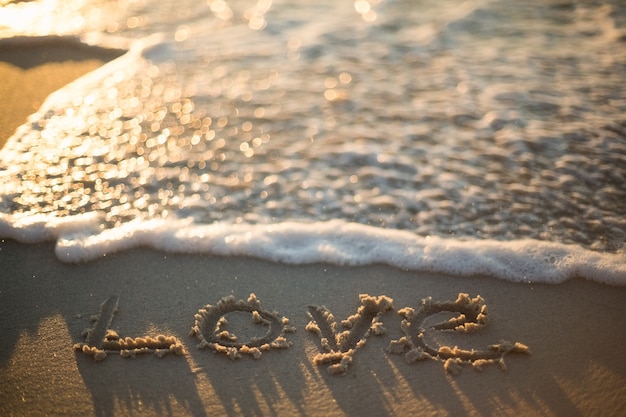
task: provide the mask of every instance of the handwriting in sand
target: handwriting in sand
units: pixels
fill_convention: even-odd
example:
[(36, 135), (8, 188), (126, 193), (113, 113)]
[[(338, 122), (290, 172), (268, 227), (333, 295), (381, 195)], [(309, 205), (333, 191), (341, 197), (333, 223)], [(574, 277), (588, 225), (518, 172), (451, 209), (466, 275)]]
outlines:
[[(436, 302), (429, 298), (422, 299), (419, 308), (405, 307), (396, 311), (402, 318), (400, 325), (403, 336), (391, 340), (386, 350), (388, 354), (403, 355), (406, 363), (411, 364), (426, 360), (440, 361), (447, 372), (456, 374), (466, 365), (480, 371), (486, 366), (495, 364), (506, 370), (504, 358), (507, 354), (529, 354), (529, 348), (522, 343), (503, 341), (490, 345), (484, 350), (466, 350), (456, 346), (436, 345), (428, 341), (427, 333), (439, 331), (461, 334), (478, 331), (486, 325), (488, 320), (487, 307), (483, 298), (479, 296), (473, 298), (461, 292), (455, 301)], [(190, 335), (198, 340), (198, 349), (209, 349), (235, 360), (247, 354), (258, 360), (265, 351), (288, 349), (292, 344), (287, 335), (296, 331), (288, 319), (275, 311), (271, 312), (263, 308), (260, 301), (253, 293), (245, 300), (238, 300), (233, 296), (224, 297), (214, 305), (206, 305), (196, 313)], [(387, 334), (382, 317), (394, 309), (393, 300), (386, 296), (372, 296), (361, 294), (356, 313), (338, 323), (331, 311), (324, 306), (308, 306), (310, 320), (305, 329), (318, 335), (320, 353), (314, 356), (313, 363), (326, 366), (329, 374), (343, 374), (347, 372), (356, 355), (365, 345), (370, 336), (381, 337)], [(124, 357), (134, 357), (140, 354), (153, 353), (160, 357), (170, 354), (179, 355), (188, 354), (183, 344), (177, 337), (164, 335), (135, 337), (123, 337), (109, 327), (118, 308), (118, 296), (112, 296), (102, 303), (99, 314), (92, 317), (93, 326), (83, 332), (85, 342), (76, 344), (75, 349), (99, 361), (105, 359), (109, 354), (116, 353)], [(453, 314), (450, 319), (434, 324), (426, 324), (428, 320), (442, 312)]]

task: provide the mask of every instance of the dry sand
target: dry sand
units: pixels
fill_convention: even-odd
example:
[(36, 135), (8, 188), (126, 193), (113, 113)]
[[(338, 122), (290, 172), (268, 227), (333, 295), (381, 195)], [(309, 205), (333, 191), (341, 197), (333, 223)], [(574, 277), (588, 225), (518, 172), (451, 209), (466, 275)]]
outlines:
[(19, 126), (26, 122), (28, 116), (36, 111), (50, 93), (120, 55), (121, 51), (87, 47), (70, 38), (49, 37), (51, 38), (16, 38), (0, 40), (0, 99), (1, 103), (0, 120), (0, 149)]
[[(98, 261), (79, 265), (62, 264), (54, 257), (52, 244), (26, 246), (8, 240), (0, 245), (0, 330), (2, 335), (0, 353), (0, 415), (196, 415), (305, 415), (309, 416), (370, 415), (501, 415), (614, 416), (626, 407), (626, 364), (622, 352), (626, 342), (626, 288), (613, 288), (578, 279), (559, 285), (514, 284), (490, 278), (459, 278), (398, 270), (386, 266), (344, 267), (325, 265), (288, 266), (256, 259), (166, 254), (144, 249), (108, 256)], [(434, 302), (455, 300), (460, 292), (483, 297), (488, 309), (488, 323), (473, 332), (430, 330), (425, 337), (427, 345), (482, 350), (503, 339), (528, 345), (532, 354), (511, 353), (505, 357), (506, 371), (496, 364), (486, 364), (480, 372), (467, 365), (457, 375), (444, 370), (444, 361), (429, 359), (408, 364), (403, 356), (386, 352), (391, 340), (402, 338), (400, 310), (404, 307), (419, 309), (421, 299), (430, 296)], [(210, 349), (198, 349), (198, 338), (189, 334), (197, 322), (197, 312), (227, 296), (246, 301), (253, 292), (262, 310), (286, 319), (295, 330), (284, 334), (290, 346), (265, 350), (259, 358), (243, 353), (238, 360)], [(325, 364), (316, 364), (315, 357), (322, 352), (319, 335), (307, 330), (309, 306), (326, 306), (338, 323), (357, 312), (360, 293), (391, 298), (394, 308), (378, 316), (387, 333), (370, 337), (353, 355), (345, 375), (332, 375)], [(109, 327), (123, 338), (170, 336), (180, 341), (186, 352), (163, 354), (139, 353), (132, 359), (111, 351), (100, 362), (73, 346), (84, 341), (83, 330), (98, 325), (90, 320), (110, 296), (116, 296), (118, 305)], [(270, 331), (238, 308), (222, 310), (228, 331), (244, 344)], [(449, 316), (430, 317), (431, 325)]]

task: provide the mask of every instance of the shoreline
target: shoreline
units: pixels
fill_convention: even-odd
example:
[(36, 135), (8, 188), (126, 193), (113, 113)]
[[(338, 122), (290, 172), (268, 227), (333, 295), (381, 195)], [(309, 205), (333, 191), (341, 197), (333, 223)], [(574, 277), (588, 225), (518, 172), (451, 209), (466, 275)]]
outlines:
[[(622, 330), (626, 324), (625, 288), (602, 285), (578, 279), (559, 284), (517, 284), (491, 278), (463, 278), (398, 270), (389, 266), (345, 267), (321, 264), (285, 265), (253, 258), (166, 254), (141, 247), (84, 264), (66, 265), (55, 259), (53, 244), (27, 245), (8, 240), (0, 245), (0, 269), (4, 271), (0, 294), (2, 341), (0, 367), (5, 383), (0, 390), (1, 414), (36, 415), (55, 413), (70, 415), (155, 414), (167, 412), (173, 415), (272, 415), (278, 413), (306, 415), (359, 415), (374, 411), (378, 415), (397, 415), (420, 409), (435, 415), (507, 415), (611, 415), (626, 406), (626, 366), (619, 353), (626, 339)], [(510, 354), (505, 357), (506, 372), (496, 365), (486, 365), (481, 372), (463, 364), (458, 375), (445, 371), (443, 361), (431, 360), (408, 364), (402, 356), (387, 352), (390, 341), (402, 337), (400, 310), (404, 307), (419, 308), (421, 298), (431, 297), (435, 302), (452, 301), (461, 293), (484, 297), (490, 321), (475, 332), (437, 331), (428, 344), (480, 350), (503, 339), (528, 346), (532, 354)], [(197, 348), (198, 340), (188, 335), (200, 308), (231, 295), (244, 300), (254, 293), (264, 309), (288, 318), (296, 332), (286, 334), (290, 348), (265, 351), (258, 360), (246, 354), (234, 361), (222, 354)], [(368, 337), (364, 346), (356, 351), (345, 375), (330, 375), (325, 364), (314, 363), (321, 348), (319, 336), (306, 330), (308, 306), (326, 306), (339, 321), (357, 312), (360, 294), (392, 298), (394, 308), (380, 317), (387, 334)], [(131, 359), (112, 354), (98, 362), (74, 348), (84, 329), (94, 325), (89, 318), (99, 313), (101, 304), (114, 294), (120, 302), (109, 326), (122, 337), (173, 336), (183, 344), (185, 355), (166, 354), (161, 360), (154, 354), (140, 354)], [(233, 332), (244, 339), (255, 331), (240, 324)], [(245, 313), (232, 311), (224, 314), (232, 318)]]
[[(324, 264), (288, 265), (246, 256), (171, 254), (139, 246), (84, 263), (64, 264), (55, 255), (55, 243), (26, 244), (0, 239), (0, 378), (0, 415), (58, 415), (71, 416), (150, 415), (197, 416), (230, 415), (382, 416), (422, 414), (463, 416), (496, 415), (532, 416), (536, 415), (611, 416), (626, 408), (626, 363), (621, 356), (626, 340), (626, 289), (575, 278), (559, 284), (516, 283), (482, 276), (472, 278), (408, 271), (384, 265), (344, 266)], [(0, 94), (7, 104), (0, 118), (0, 147), (51, 92), (114, 58), (115, 52), (53, 39), (38, 45), (30, 39), (0, 40), (0, 74), (4, 81)], [(459, 294), (467, 294), (481, 308), (462, 330), (427, 330), (423, 345), (432, 349), (422, 361), (400, 340), (407, 335), (401, 319), (413, 320), (408, 309), (421, 312), (421, 300), (432, 297), (432, 304), (444, 312), (425, 314), (428, 326), (460, 316), (445, 311), (458, 307)], [(341, 348), (337, 360), (321, 357), (331, 324), (324, 326), (325, 311), (352, 325), (347, 342), (354, 352)], [(221, 322), (225, 334), (213, 340), (205, 330)], [(508, 354), (498, 355), (490, 346), (514, 346)], [(483, 311), (479, 296), (485, 300), (487, 320), (479, 318)], [(478, 359), (448, 362), (458, 356)], [(308, 314), (318, 311), (314, 325)], [(250, 310), (262, 310), (257, 318)], [(472, 313), (472, 303), (463, 312)]]
[(27, 122), (28, 116), (36, 112), (51, 93), (108, 62), (122, 55), (123, 51), (87, 45), (72, 37), (49, 36), (51, 37), (19, 37), (0, 39), (0, 77), (3, 81), (0, 85), (0, 96), (6, 104), (0, 114), (0, 150), (15, 132), (18, 127)]

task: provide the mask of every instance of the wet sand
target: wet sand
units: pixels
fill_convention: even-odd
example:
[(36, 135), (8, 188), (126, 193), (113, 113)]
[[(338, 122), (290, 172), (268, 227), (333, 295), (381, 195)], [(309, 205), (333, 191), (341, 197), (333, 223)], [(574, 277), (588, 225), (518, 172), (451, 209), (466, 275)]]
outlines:
[[(0, 415), (193, 415), (380, 415), (460, 415), (614, 415), (626, 405), (626, 365), (620, 352), (626, 341), (626, 290), (576, 279), (559, 285), (514, 284), (486, 277), (462, 278), (399, 270), (385, 266), (345, 267), (321, 265), (288, 266), (256, 259), (164, 254), (145, 248), (112, 255), (90, 263), (73, 265), (63, 264), (54, 257), (52, 244), (26, 245), (7, 240), (0, 245), (0, 268), (3, 272), (0, 290), (2, 345), (0, 349)], [(487, 363), (480, 368), (463, 362), (458, 369), (450, 369), (441, 357), (407, 363), (406, 350), (397, 355), (387, 348), (404, 336), (400, 314), (406, 306), (419, 311), (422, 298), (431, 297), (434, 304), (457, 300), (459, 292), (483, 298), (489, 320), (474, 332), (427, 329), (424, 343), (445, 353), (445, 347), (481, 351), (504, 340), (528, 346), (531, 354), (511, 352), (503, 357), (506, 370), (498, 363)], [(223, 297), (248, 304), (251, 293), (260, 310), (289, 320), (290, 331), (282, 334), (287, 342), (283, 347), (264, 350), (258, 358), (240, 350), (232, 355), (200, 344), (192, 329), (198, 324), (198, 312), (217, 305)], [(315, 358), (324, 351), (322, 336), (311, 330), (310, 306), (325, 306), (337, 322), (336, 334), (345, 330), (340, 322), (358, 312), (360, 293), (392, 299), (393, 309), (382, 309), (377, 318), (386, 331), (366, 336), (366, 342), (355, 350), (345, 372), (337, 374)], [(101, 359), (75, 348), (88, 339), (84, 331), (102, 324), (122, 339), (127, 337), (142, 342), (162, 336), (178, 340), (184, 349), (174, 352), (137, 351), (132, 355), (111, 350)], [(260, 324), (246, 308), (224, 308), (218, 312), (229, 334), (244, 345), (269, 335), (271, 343), (283, 329)], [(422, 325), (428, 328), (458, 314), (437, 313), (426, 318)], [(371, 317), (360, 323), (355, 317), (352, 336), (366, 335)], [(113, 295), (118, 306), (107, 313), (100, 306)], [(217, 345), (235, 346), (217, 335)], [(201, 332), (210, 339), (210, 330), (203, 326)]]

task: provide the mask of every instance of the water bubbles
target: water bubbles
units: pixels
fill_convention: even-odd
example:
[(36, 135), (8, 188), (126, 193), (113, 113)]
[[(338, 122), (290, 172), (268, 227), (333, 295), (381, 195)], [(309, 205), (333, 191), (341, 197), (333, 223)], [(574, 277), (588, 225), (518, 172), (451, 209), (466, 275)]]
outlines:
[(354, 7), (357, 13), (361, 15), (362, 19), (367, 22), (372, 22), (376, 20), (378, 16), (374, 10), (373, 6), (378, 4), (383, 0), (356, 0), (354, 3)]
[(127, 28), (130, 29), (135, 29), (143, 25), (145, 20), (145, 17), (141, 16), (132, 16), (127, 19), (126, 24)]
[(347, 100), (349, 96), (348, 90), (340, 87), (350, 84), (352, 80), (352, 76), (347, 72), (342, 72), (336, 77), (327, 77), (324, 81), (324, 85), (326, 89), (324, 92), (324, 98), (328, 101), (340, 101)]
[(352, 77), (350, 73), (346, 72), (343, 72), (339, 74), (339, 81), (343, 84), (348, 84), (352, 81)]
[(369, 12), (371, 10), (371, 6), (369, 2), (366, 0), (356, 0), (354, 3), (355, 11), (356, 9), (357, 13), (362, 14)]
[(181, 25), (176, 29), (175, 33), (174, 38), (177, 42), (181, 42), (185, 40), (189, 37), (190, 31), (190, 29), (188, 25)]
[(253, 113), (255, 118), (260, 118), (264, 117), (265, 113), (265, 108), (263, 107), (258, 107), (254, 109)]
[(230, 20), (234, 14), (228, 5), (225, 0), (207, 0), (208, 5), (209, 5), (211, 10), (215, 15), (217, 17), (222, 20)]

